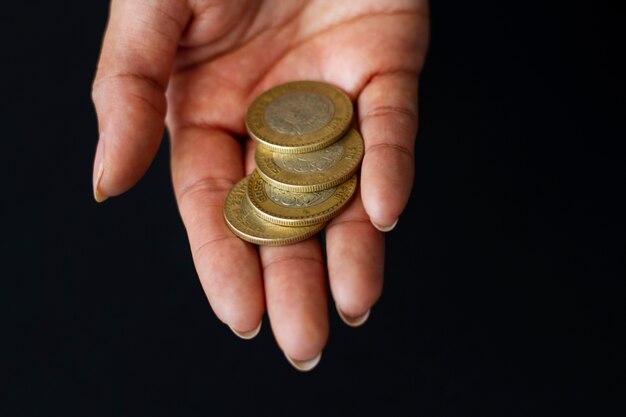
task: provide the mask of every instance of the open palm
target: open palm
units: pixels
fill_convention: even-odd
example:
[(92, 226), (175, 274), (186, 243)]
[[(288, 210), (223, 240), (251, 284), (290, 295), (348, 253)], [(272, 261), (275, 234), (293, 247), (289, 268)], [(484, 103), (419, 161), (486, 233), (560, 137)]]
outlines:
[[(413, 145), (417, 124), (417, 80), (427, 45), (427, 6), (425, 1), (238, 1), (114, 0), (93, 92), (101, 134), (94, 165), (94, 188), (97, 201), (126, 192), (144, 173), (156, 153), (166, 120), (171, 138), (172, 177), (179, 208), (186, 227), (197, 272), (215, 314), (243, 338), (256, 336), (266, 307), (276, 340), (292, 364), (302, 370), (311, 369), (318, 361), (328, 335), (326, 269), (335, 303), (343, 320), (352, 326), (361, 324), (380, 295), (383, 281), (384, 239), (381, 232), (393, 228), (408, 199), (413, 179)], [(254, 143), (245, 137), (245, 113), (253, 98), (270, 87), (293, 80), (319, 80), (339, 86), (357, 103), (357, 119), (366, 147), (360, 179), (360, 195), (326, 228), (326, 267), (318, 237), (286, 247), (257, 247), (234, 237), (223, 220), (223, 202), (230, 187), (254, 169)]]

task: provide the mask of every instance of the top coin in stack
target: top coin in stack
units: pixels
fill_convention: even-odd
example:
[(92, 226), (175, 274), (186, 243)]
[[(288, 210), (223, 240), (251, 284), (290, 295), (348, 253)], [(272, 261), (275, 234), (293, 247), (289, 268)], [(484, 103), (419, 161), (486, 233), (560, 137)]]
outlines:
[(312, 192), (325, 190), (337, 186), (352, 177), (359, 167), (364, 151), (364, 145), (361, 137), (355, 129), (350, 129), (346, 135), (328, 147), (312, 152), (301, 154), (288, 154), (273, 151), (263, 146), (256, 146), (255, 158), (258, 172), (263, 179), (275, 187), (294, 192)]
[(289, 153), (303, 153), (312, 152), (327, 147), (340, 139), (349, 128), (353, 117), (353, 106), (349, 97), (340, 89), (328, 84), (312, 81), (297, 81), (277, 86), (260, 95), (249, 107), (246, 117), (246, 127), (251, 137), (262, 145), (276, 152)]

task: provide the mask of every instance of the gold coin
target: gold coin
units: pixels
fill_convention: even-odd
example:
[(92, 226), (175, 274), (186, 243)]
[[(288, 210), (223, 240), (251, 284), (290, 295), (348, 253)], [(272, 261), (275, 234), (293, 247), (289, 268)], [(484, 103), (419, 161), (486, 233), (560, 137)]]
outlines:
[(257, 216), (247, 197), (248, 176), (237, 183), (230, 191), (226, 198), (224, 206), (224, 216), (227, 224), (234, 234), (247, 241), (256, 244), (274, 246), (292, 244), (306, 239), (312, 236), (318, 232), (324, 227), (325, 223), (302, 227), (290, 227), (280, 226), (267, 221)]
[(324, 148), (339, 139), (347, 130), (352, 122), (353, 114), (353, 106), (351, 100), (343, 91), (336, 87), (328, 84), (312, 81), (297, 81), (274, 87), (259, 96), (249, 107), (246, 118), (246, 126), (251, 137), (272, 150), (287, 153), (305, 153)]
[(350, 129), (345, 136), (333, 144), (321, 150), (302, 154), (288, 154), (275, 152), (261, 145), (256, 146), (255, 158), (258, 171), (265, 181), (279, 188), (290, 191), (299, 192), (310, 192), (323, 190), (337, 186), (355, 174), (358, 168), (364, 152), (364, 146), (360, 134), (354, 129)]
[(324, 222), (336, 216), (351, 199), (355, 192), (357, 185), (356, 174), (343, 183), (336, 187), (320, 191), (299, 193), (282, 190), (264, 181), (256, 170), (249, 178), (248, 185), (248, 197), (258, 216), (272, 223), (285, 226), (304, 226)]

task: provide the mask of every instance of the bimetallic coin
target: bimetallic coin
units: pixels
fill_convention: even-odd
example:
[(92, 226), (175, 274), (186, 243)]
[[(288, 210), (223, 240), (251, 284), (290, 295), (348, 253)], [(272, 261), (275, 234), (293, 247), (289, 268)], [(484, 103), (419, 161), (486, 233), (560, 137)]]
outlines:
[(299, 227), (289, 227), (276, 225), (261, 218), (255, 214), (255, 210), (251, 205), (247, 196), (248, 176), (237, 183), (231, 190), (226, 198), (224, 208), (224, 216), (227, 224), (234, 234), (246, 241), (256, 244), (274, 246), (292, 244), (306, 239), (312, 236), (318, 232), (324, 227), (324, 223), (309, 226)]
[(299, 193), (282, 190), (264, 181), (256, 170), (249, 178), (248, 185), (248, 197), (258, 216), (272, 223), (285, 226), (300, 226), (317, 224), (328, 220), (336, 216), (352, 198), (357, 187), (357, 179), (355, 175), (337, 187), (320, 191)]
[(352, 122), (353, 114), (353, 106), (349, 97), (337, 87), (324, 83), (312, 81), (298, 81), (277, 86), (260, 95), (249, 107), (246, 118), (246, 126), (251, 137), (272, 150), (285, 153), (302, 153), (311, 152), (328, 146), (340, 138), (347, 130)]
[(354, 129), (350, 129), (345, 136), (333, 144), (321, 150), (302, 154), (287, 154), (273, 151), (261, 145), (257, 145), (255, 155), (256, 164), (260, 174), (266, 182), (285, 190), (297, 192), (310, 192), (323, 190), (337, 186), (355, 174), (360, 164), (364, 151), (364, 146), (360, 134)]

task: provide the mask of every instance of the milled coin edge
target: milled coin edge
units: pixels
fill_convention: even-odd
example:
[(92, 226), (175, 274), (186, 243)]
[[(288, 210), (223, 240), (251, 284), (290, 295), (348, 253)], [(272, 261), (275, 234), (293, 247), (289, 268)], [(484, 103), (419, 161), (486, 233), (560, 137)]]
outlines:
[[(305, 240), (313, 236), (321, 231), (325, 227), (326, 223), (324, 222), (314, 225), (310, 225), (306, 226), (307, 231), (303, 233), (287, 238), (267, 238), (255, 236), (249, 234), (241, 231), (234, 225), (227, 215), (227, 202), (231, 195), (231, 194), (239, 184), (241, 182), (245, 180), (246, 184), (244, 185), (246, 198), (242, 200), (251, 205), (254, 214), (254, 208), (247, 197), (247, 190), (249, 177), (245, 177), (232, 187), (224, 201), (223, 216), (226, 224), (233, 234), (243, 240), (257, 245), (270, 246), (282, 246), (297, 243)], [(294, 231), (299, 227), (293, 227)], [(277, 226), (275, 223), (269, 222)], [(265, 221), (267, 220), (260, 218)]]
[(291, 227), (305, 226), (309, 226), (321, 223), (325, 223), (337, 216), (346, 208), (355, 197), (358, 186), (358, 175), (354, 175), (347, 180), (341, 183), (338, 187), (349, 182), (354, 182), (353, 186), (349, 188), (350, 194), (345, 200), (341, 201), (329, 208), (317, 214), (313, 217), (308, 218), (300, 216), (285, 216), (272, 213), (260, 206), (251, 196), (252, 192), (251, 187), (251, 181), (248, 181), (247, 188), (247, 195), (248, 201), (259, 217), (267, 221), (276, 225)]
[(263, 151), (272, 152), (276, 152), (262, 145), (257, 145), (255, 152), (255, 161), (258, 172), (266, 181), (275, 186), (286, 191), (301, 192), (309, 192), (320, 191), (334, 187), (346, 181), (355, 174), (359, 170), (364, 154), (364, 144), (361, 134), (355, 129), (351, 129), (339, 140), (342, 140), (353, 133), (356, 140), (359, 146), (359, 156), (354, 164), (350, 165), (346, 165), (347, 169), (340, 171), (336, 174), (334, 179), (314, 184), (295, 183), (295, 181), (288, 182), (290, 178), (277, 178), (270, 175), (264, 170), (269, 170), (266, 163), (264, 163), (261, 155)]

